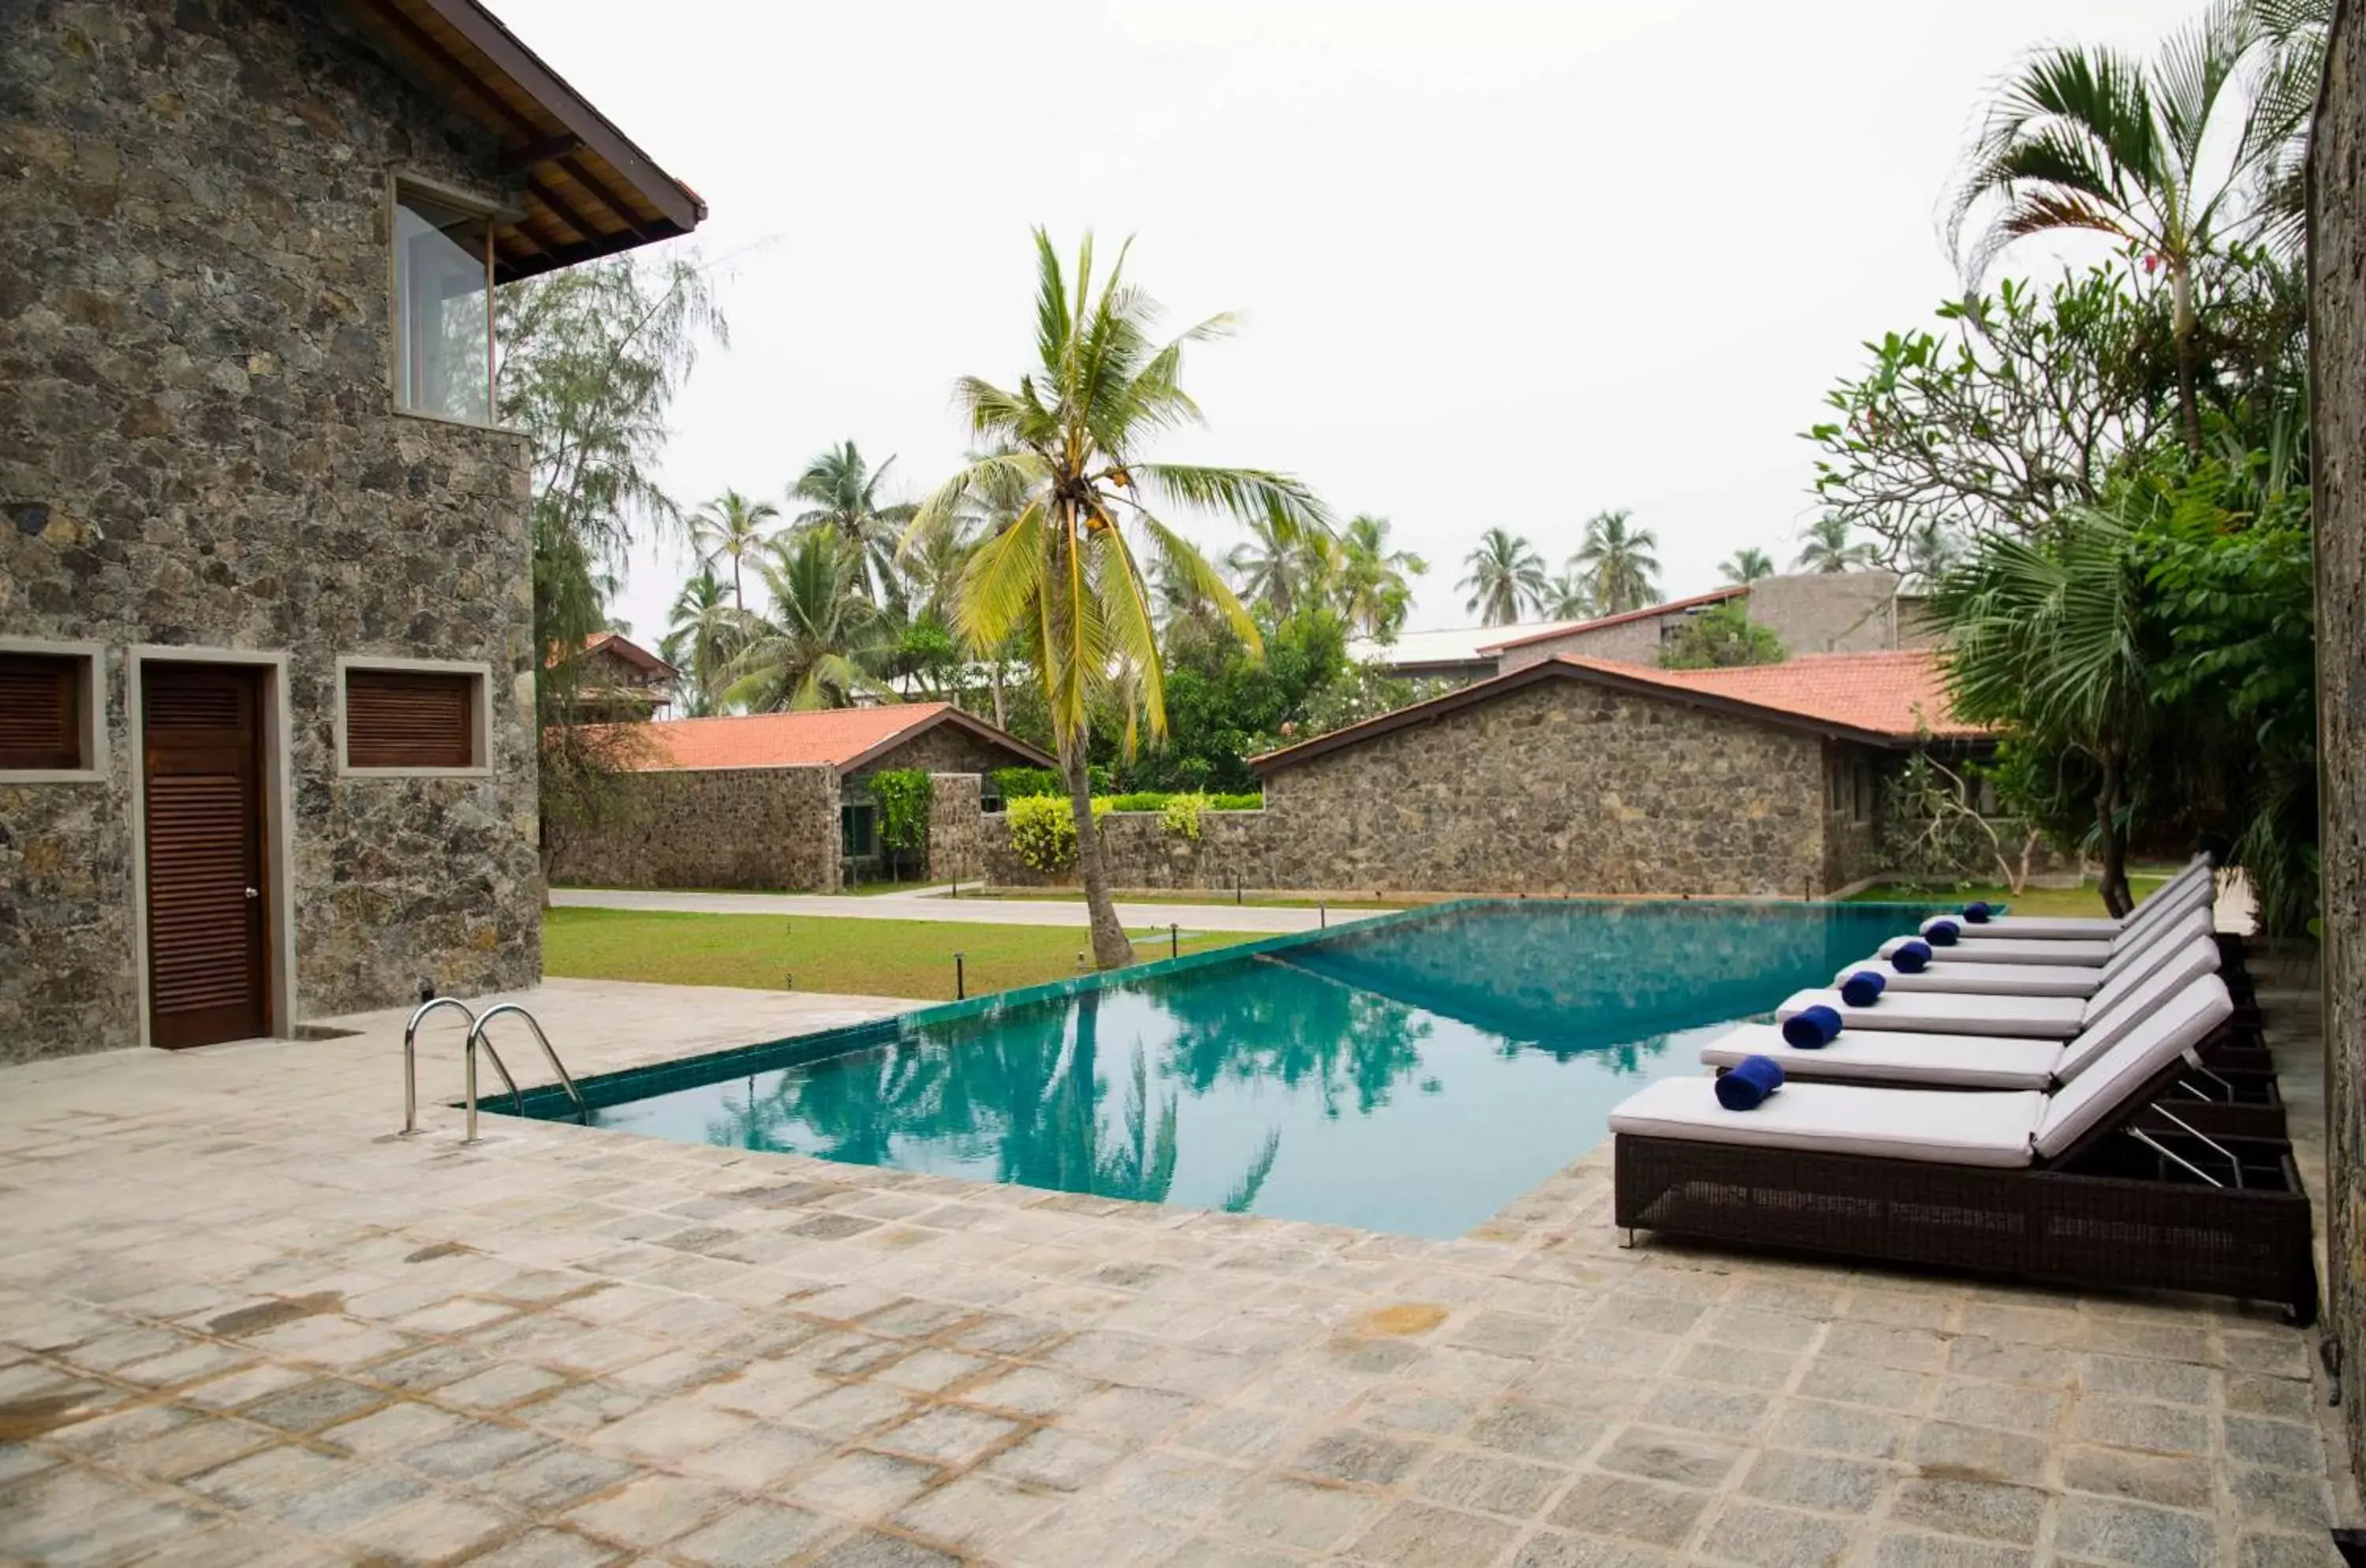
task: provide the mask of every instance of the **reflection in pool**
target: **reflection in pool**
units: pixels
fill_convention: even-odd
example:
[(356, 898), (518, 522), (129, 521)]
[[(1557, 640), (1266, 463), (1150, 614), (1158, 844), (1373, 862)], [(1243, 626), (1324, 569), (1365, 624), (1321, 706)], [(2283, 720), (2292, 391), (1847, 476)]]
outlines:
[(981, 1013), (917, 1021), (819, 1059), (795, 1041), (725, 1064), (678, 1064), (650, 1093), (616, 1081), (590, 1087), (598, 1124), (665, 1137), (1121, 1198), (1208, 1207), (1435, 1236), (1462, 1234), (1602, 1140), (1608, 1108), (1650, 1077), (1699, 1070), (1697, 1045), (1903, 930), (1909, 912), (1877, 906), (1601, 905), (1536, 902), (1471, 906)]

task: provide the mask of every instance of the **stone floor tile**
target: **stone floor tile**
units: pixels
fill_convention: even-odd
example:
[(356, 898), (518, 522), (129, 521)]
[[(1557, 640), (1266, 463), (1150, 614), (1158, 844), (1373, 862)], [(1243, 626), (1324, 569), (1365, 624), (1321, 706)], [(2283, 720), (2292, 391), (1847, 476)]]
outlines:
[(986, 1461), (983, 1470), (997, 1476), (1063, 1491), (1074, 1491), (1098, 1476), (1120, 1457), (1121, 1450), (1099, 1440), (1054, 1427), (1043, 1427)]
[(1284, 1556), (1276, 1552), (1202, 1537), (1185, 1543), (1166, 1563), (1163, 1568), (1296, 1568), (1307, 1560), (1297, 1556)]
[(2079, 1378), (2081, 1388), (2091, 1393), (2173, 1404), (2208, 1404), (2214, 1393), (2214, 1377), (2205, 1367), (2173, 1361), (2097, 1352), (2080, 1358)]
[(2069, 1493), (2061, 1502), (2053, 1541), (2058, 1553), (2148, 1568), (2208, 1568), (2216, 1556), (2215, 1533), (2208, 1517), (2128, 1502)]
[(1948, 1337), (1925, 1329), (1843, 1321), (1831, 1323), (1816, 1352), (1820, 1360), (1918, 1372), (1935, 1372), (1945, 1364), (1951, 1341)]
[(2067, 1392), (2016, 1383), (1951, 1378), (1940, 1382), (1931, 1406), (1931, 1416), (1944, 1422), (2035, 1435), (2049, 1434), (2057, 1428), (2072, 1399)]
[(360, 1540), (376, 1528), (381, 1517), (432, 1495), (428, 1482), (389, 1465), (355, 1469), (312, 1488), (274, 1500), (265, 1509), (285, 1525), (313, 1534)]
[(456, 1431), (439, 1436), (400, 1450), (399, 1457), (403, 1465), (447, 1480), (468, 1481), (545, 1449), (552, 1440), (539, 1433), (485, 1421), (471, 1421)]
[(1356, 1540), (1350, 1550), (1355, 1560), (1400, 1568), (1477, 1568), (1499, 1560), (1520, 1536), (1517, 1528), (1505, 1522), (1417, 1501), (1398, 1504)]
[(750, 1418), (706, 1407), (681, 1395), (646, 1407), (587, 1436), (592, 1445), (647, 1461), (675, 1461), (740, 1434), (755, 1424)]
[(1780, 1392), (1793, 1377), (1799, 1359), (1796, 1356), (1769, 1352), (1744, 1352), (1728, 1345), (1705, 1343), (1693, 1346), (1683, 1354), (1674, 1370), (1676, 1376), (1699, 1382), (1723, 1384), (1768, 1393)]
[(1947, 1346), (1945, 1371), (1951, 1378), (2033, 1386), (2065, 1391), (2078, 1382), (2079, 1359), (2067, 1349), (1980, 1335), (1962, 1335), (1953, 1339)]
[[(2123, 1497), (2173, 1507), (2207, 1510), (2214, 1505), (2214, 1466), (2204, 1458), (2141, 1453), (2119, 1449), (2070, 1445), (2060, 1450), (2062, 1483), (2066, 1488)], [(2235, 1487), (2238, 1499), (2244, 1490), (2239, 1483)]]
[(953, 1405), (928, 1406), (909, 1420), (877, 1432), (869, 1440), (877, 1446), (896, 1452), (910, 1454), (937, 1464), (958, 1468), (968, 1465), (1014, 1438), (1025, 1428), (1013, 1419)]
[(744, 1504), (667, 1547), (667, 1556), (712, 1568), (774, 1568), (828, 1536), (836, 1526), (811, 1512), (766, 1500)]
[(2235, 1568), (2341, 1568), (2343, 1560), (2324, 1531), (2310, 1535), (2246, 1534), (2237, 1541)]
[(622, 1562), (625, 1553), (567, 1530), (540, 1528), (526, 1531), (481, 1556), (468, 1560), (468, 1568), (608, 1568)]
[(1583, 1473), (1549, 1515), (1551, 1524), (1577, 1531), (1664, 1547), (1676, 1547), (1688, 1537), (1713, 1496), (1707, 1492), (1621, 1476)]
[(1678, 1559), (1656, 1549), (1606, 1540), (1601, 1538), (1546, 1529), (1530, 1534), (1520, 1545), (1511, 1560), (1511, 1568), (1674, 1568)]
[(834, 1443), (850, 1442), (907, 1417), (917, 1407), (914, 1402), (893, 1390), (867, 1383), (847, 1383), (801, 1404), (781, 1417), (784, 1422), (815, 1431)]
[(310, 1432), (334, 1422), (344, 1421), (386, 1403), (389, 1396), (376, 1389), (338, 1379), (321, 1377), (238, 1408), (241, 1418), (289, 1432)]
[(1919, 1526), (1932, 1531), (2022, 1546), (2035, 1544), (2046, 1505), (2046, 1494), (2036, 1488), (1980, 1480), (1921, 1476), (1902, 1482), (1892, 1502), (1889, 1517), (1900, 1523)]
[(232, 1509), (264, 1507), (289, 1495), (316, 1490), (350, 1472), (351, 1464), (305, 1448), (283, 1443), (184, 1479), (184, 1485)]
[[(1173, 1446), (1247, 1463), (1269, 1461), (1300, 1439), (1307, 1424), (1283, 1414), (1228, 1404), (1214, 1408), (1186, 1425), (1167, 1439)], [(1365, 1410), (1364, 1418), (1369, 1425), (1392, 1430), (1398, 1424), (1384, 1417), (1397, 1411), (1395, 1405), (1383, 1402)], [(1460, 1402), (1443, 1402), (1459, 1404), (1467, 1421), (1469, 1405)], [(1454, 1420), (1447, 1429), (1451, 1430), (1461, 1423)], [(1416, 1430), (1432, 1430), (1428, 1427), (1406, 1427)]]
[(1831, 1402), (1864, 1405), (1897, 1413), (1916, 1413), (1925, 1405), (1932, 1380), (1919, 1373), (1820, 1355), (1812, 1359), (1794, 1392), (1798, 1395)]
[[(240, 1370), (182, 1391), (178, 1396), (182, 1402), (211, 1409), (230, 1409), (310, 1382), (315, 1374), (288, 1366), (263, 1365)], [(380, 1381), (376, 1371), (372, 1372), (373, 1381)]]
[(884, 1519), (911, 1501), (940, 1477), (938, 1468), (908, 1459), (858, 1450), (839, 1454), (790, 1483), (784, 1495), (851, 1520)]
[(472, 1424), (468, 1417), (412, 1401), (390, 1403), (370, 1413), (321, 1428), (316, 1436), (360, 1459), (383, 1458), (459, 1432)]
[(2089, 1395), (2079, 1400), (2063, 1430), (2070, 1439), (2158, 1452), (2201, 1454), (2210, 1451), (2212, 1437), (2211, 1416), (2205, 1410), (2191, 1405), (2173, 1405), (2136, 1400)]
[(1772, 1449), (1820, 1450), (1871, 1459), (1895, 1459), (1903, 1451), (1911, 1425), (1906, 1417), (1856, 1406), (1810, 1400), (1788, 1399), (1777, 1403), (1766, 1440)]
[(128, 1561), (213, 1522), (199, 1511), (158, 1501), (130, 1485), (80, 1468), (61, 1467), (25, 1478), (0, 1491), (0, 1557), (74, 1567)]
[(1337, 1550), (1348, 1537), (1361, 1531), (1384, 1510), (1384, 1503), (1367, 1495), (1290, 1478), (1261, 1477), (1244, 1482), (1223, 1509), (1223, 1527), (1227, 1532), (1267, 1544), (1316, 1553)]
[(1748, 1439), (1763, 1430), (1774, 1403), (1765, 1393), (1668, 1380), (1658, 1382), (1641, 1404), (1639, 1418), (1650, 1425), (1737, 1439)]
[(1710, 1555), (1757, 1568), (1820, 1568), (1842, 1561), (1863, 1528), (1851, 1522), (1735, 1499), (1721, 1506), (1702, 1537), (1702, 1549)]
[(2323, 1440), (2315, 1427), (2248, 1416), (2227, 1415), (2222, 1418), (2225, 1450), (2232, 1459), (2247, 1463), (2313, 1475), (2324, 1473)]
[(1443, 1455), (1419, 1476), (1413, 1489), (1425, 1499), (1460, 1508), (1525, 1518), (1541, 1509), (1571, 1478), (1568, 1472), (1490, 1454), (1450, 1452)]
[(1938, 1535), (1912, 1529), (1893, 1529), (1883, 1532), (1875, 1543), (1872, 1568), (2027, 1568), (2032, 1560), (2030, 1552), (2022, 1548), (1972, 1540), (1960, 1536)]
[[(2327, 1477), (2234, 1463), (2226, 1467), (2227, 1487), (2234, 1502), (2236, 1519), (2253, 1529), (2323, 1533), (2337, 1521)], [(2176, 1506), (2204, 1507), (2205, 1504), (2180, 1503)], [(2169, 1503), (2173, 1499), (2153, 1497), (2144, 1500)]]
[(901, 1529), (959, 1550), (977, 1551), (1017, 1536), (1056, 1508), (1056, 1501), (979, 1473), (965, 1474), (920, 1496), (896, 1514), (890, 1521)]
[(512, 1406), (550, 1393), (569, 1382), (565, 1377), (538, 1366), (505, 1362), (444, 1385), (434, 1392), (438, 1402), (480, 1410), (496, 1410)]
[(1315, 1438), (1290, 1461), (1288, 1468), (1312, 1477), (1389, 1487), (1403, 1478), (1430, 1451), (1427, 1445), (1416, 1440), (1387, 1436), (1358, 1428), (1338, 1428)]
[(2006, 1484), (2043, 1485), (2047, 1483), (2049, 1449), (2045, 1440), (2024, 1435), (1934, 1421), (1920, 1427), (1910, 1442), (1906, 1457), (1927, 1472), (1982, 1476)]
[(478, 1489), (514, 1507), (533, 1513), (558, 1512), (594, 1494), (606, 1491), (642, 1472), (630, 1462), (560, 1443), (479, 1475), (470, 1483)]
[(957, 1397), (966, 1402), (1046, 1418), (1079, 1404), (1103, 1385), (1050, 1368), (1022, 1366), (967, 1388)]
[(749, 1492), (762, 1493), (789, 1472), (811, 1463), (828, 1451), (830, 1447), (818, 1438), (795, 1429), (760, 1425), (677, 1461), (684, 1471)]
[(1091, 1435), (1129, 1443), (1146, 1443), (1161, 1438), (1203, 1407), (1197, 1401), (1182, 1394), (1147, 1388), (1112, 1387), (1102, 1390), (1059, 1416), (1062, 1423)]
[(1703, 1489), (1715, 1489), (1725, 1482), (1747, 1450), (1736, 1445), (1695, 1436), (1638, 1427), (1622, 1431), (1594, 1461), (1599, 1468), (1612, 1472)]
[(1759, 1501), (1858, 1516), (1869, 1512), (1898, 1472), (1890, 1467), (1870, 1461), (1845, 1460), (1828, 1455), (1808, 1455), (1769, 1451), (1760, 1453), (1742, 1477), (1740, 1491)]
[(1485, 1447), (1562, 1465), (1575, 1464), (1594, 1448), (1605, 1427), (1602, 1417), (1527, 1401), (1499, 1400), (1479, 1416), (1466, 1433), (1469, 1440)]
[(115, 1469), (158, 1481), (175, 1481), (224, 1465), (282, 1441), (281, 1434), (235, 1421), (217, 1419), (185, 1427), (120, 1450), (111, 1459)]
[(440, 1563), (518, 1531), (521, 1522), (516, 1516), (484, 1503), (438, 1494), (416, 1499), (369, 1521), (365, 1532), (352, 1539), (388, 1563), (422, 1564)]
[(709, 1483), (672, 1475), (649, 1473), (609, 1495), (568, 1509), (563, 1519), (572, 1529), (628, 1546), (648, 1548), (680, 1538), (701, 1527), (730, 1505), (731, 1495)]

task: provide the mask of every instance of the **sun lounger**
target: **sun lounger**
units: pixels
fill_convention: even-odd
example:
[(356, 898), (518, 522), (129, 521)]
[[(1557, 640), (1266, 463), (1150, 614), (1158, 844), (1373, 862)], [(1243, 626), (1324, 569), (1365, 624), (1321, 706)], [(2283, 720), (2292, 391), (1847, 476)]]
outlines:
[(1967, 1091), (1788, 1083), (1755, 1110), (1732, 1113), (1717, 1105), (1710, 1077), (1661, 1079), (1613, 1111), (1616, 1225), (1674, 1236), (1813, 1251), (1844, 1258), (1951, 1267), (2076, 1286), (2162, 1288), (2276, 1301), (2301, 1324), (2315, 1320), (2316, 1288), (2308, 1206), (2287, 1147), (2153, 1131), (2164, 1089), (2191, 1069), (2188, 1054), (2233, 1012), (2215, 976), (2196, 976), (2056, 1090)]
[(1962, 993), (2085, 998), (2092, 995), (2132, 966), (2145, 963), (2157, 943), (2185, 943), (2212, 936), (2212, 917), (2206, 909), (2193, 908), (2178, 920), (2154, 922), (2119, 948), (2108, 963), (2098, 968), (2044, 964), (2022, 964), (1959, 961), (1954, 956), (1961, 948), (1943, 948), (1924, 968), (1911, 973), (1898, 969), (1892, 961), (1877, 958), (1844, 967), (1834, 978), (1836, 987), (1852, 975), (1865, 970), (1883, 976), (1886, 995), (1899, 991), (1954, 991)]
[[(2210, 909), (2215, 894), (2209, 876), (2186, 874), (2156, 892), (2115, 935), (2095, 940), (1994, 936), (1995, 921), (1980, 927), (1949, 915), (1932, 919), (1955, 919), (1962, 929), (1963, 940), (1933, 949), (1932, 964), (2020, 964), (2100, 967), (2146, 936), (2163, 921), (2189, 916), (2195, 909)], [(1887, 961), (1906, 942), (1921, 939), (1909, 934), (1883, 942), (1875, 956)]]
[(2173, 975), (2180, 984), (2215, 970), (2220, 960), (2217, 945), (2204, 935), (2187, 942), (2150, 943), (2138, 958), (2088, 998), (1904, 990), (1886, 992), (1869, 1007), (1852, 1007), (1837, 989), (1805, 989), (1786, 999), (1775, 1010), (1778, 1023), (1816, 1004), (1831, 1008), (1841, 1017), (1843, 1040), (1851, 1031), (1902, 1031), (1952, 1034), (1993, 1035), (2067, 1041), (2137, 987), (2158, 975)]
[(2112, 939), (2146, 918), (2146, 912), (2159, 899), (2199, 880), (2214, 884), (2214, 874), (2207, 858), (2198, 857), (2123, 919), (2101, 917), (2000, 916), (1980, 924), (1963, 922), (1962, 934), (1966, 941), (2016, 939), (2092, 941)]

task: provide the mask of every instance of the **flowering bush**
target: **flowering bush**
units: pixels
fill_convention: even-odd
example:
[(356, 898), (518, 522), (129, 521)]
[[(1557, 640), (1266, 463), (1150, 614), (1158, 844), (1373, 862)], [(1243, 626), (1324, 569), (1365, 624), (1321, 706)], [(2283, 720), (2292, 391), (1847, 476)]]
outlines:
[[(1074, 867), (1077, 855), (1077, 837), (1072, 807), (1066, 799), (1053, 796), (1033, 796), (1010, 800), (1005, 813), (1014, 851), (1024, 863), (1041, 874), (1054, 874)], [(1092, 803), (1096, 823), (1109, 808), (1104, 800)]]

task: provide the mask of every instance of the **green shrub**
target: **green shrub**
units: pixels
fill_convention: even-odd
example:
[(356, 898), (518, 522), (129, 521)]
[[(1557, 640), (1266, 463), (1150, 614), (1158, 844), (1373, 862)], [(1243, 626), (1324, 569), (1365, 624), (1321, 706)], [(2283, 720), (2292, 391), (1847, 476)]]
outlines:
[(871, 775), (868, 782), (871, 794), (878, 807), (880, 843), (891, 852), (917, 849), (927, 841), (932, 789), (928, 772), (918, 769), (886, 770)]
[(1095, 802), (1096, 807), (1123, 812), (1163, 811), (1172, 797), (1165, 792), (1133, 792), (1098, 798)]
[(1749, 619), (1745, 601), (1736, 599), (1696, 614), (1684, 623), (1673, 640), (1662, 651), (1661, 665), (1672, 669), (1704, 669), (1771, 664), (1785, 661), (1787, 653), (1778, 636), (1771, 628)]
[(990, 775), (995, 794), (1007, 802), (1046, 796), (1065, 796), (1065, 783), (1055, 770), (1020, 766), (994, 770)]
[(1166, 834), (1193, 841), (1200, 840), (1200, 812), (1207, 807), (1209, 796), (1197, 793), (1179, 793), (1168, 796), (1161, 812), (1161, 827)]
[(1209, 796), (1206, 808), (1218, 811), (1262, 810), (1264, 804), (1261, 794), (1218, 794)]
[[(1009, 801), (1006, 815), (1014, 851), (1030, 868), (1045, 874), (1055, 874), (1074, 867), (1077, 855), (1077, 840), (1072, 807), (1066, 799), (1045, 796), (1028, 796)], [(1096, 822), (1110, 808), (1105, 801), (1097, 800), (1092, 804)]]

